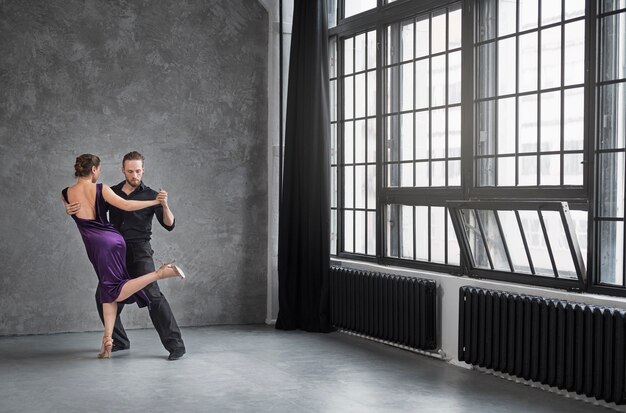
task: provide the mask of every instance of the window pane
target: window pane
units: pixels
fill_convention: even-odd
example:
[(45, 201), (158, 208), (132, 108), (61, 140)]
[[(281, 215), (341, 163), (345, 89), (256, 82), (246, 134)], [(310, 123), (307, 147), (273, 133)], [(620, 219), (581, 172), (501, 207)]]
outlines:
[(337, 253), (337, 241), (338, 237), (337, 230), (337, 210), (331, 210), (331, 237), (330, 241), (331, 251), (331, 255), (336, 255)]
[(520, 58), (519, 63), (519, 92), (524, 92), (537, 90), (538, 60), (538, 37), (536, 32), (533, 32), (519, 37), (519, 54)]
[(387, 205), (385, 221), (386, 225), (386, 230), (385, 232), (386, 236), (385, 255), (389, 257), (397, 256), (397, 243), (398, 211), (398, 205)]
[(376, 169), (375, 165), (368, 165), (367, 168), (367, 209), (376, 209)]
[(344, 153), (344, 163), (349, 164), (354, 163), (354, 122), (350, 121), (344, 123), (344, 137), (343, 141)]
[(540, 157), (540, 166), (541, 170), (540, 179), (540, 185), (560, 185), (560, 155), (544, 155)]
[(516, 113), (515, 102), (515, 98), (509, 98), (505, 99), (498, 100), (498, 154), (506, 154), (515, 152), (515, 117)]
[(576, 17), (583, 16), (585, 12), (585, 0), (564, 0), (565, 12), (565, 19), (575, 18)]
[(349, 76), (344, 79), (344, 119), (353, 119), (354, 115), (354, 108), (353, 101), (354, 97), (353, 93), (354, 85), (354, 80), (353, 76)]
[(431, 106), (440, 106), (446, 104), (446, 63), (445, 54), (431, 59), (432, 83), (431, 97), (432, 101)]
[(478, 181), (480, 186), (494, 186), (495, 184), (494, 158), (486, 158), (482, 159), (477, 159), (477, 167)]
[(599, 121), (600, 125), (599, 132), (599, 147), (603, 149), (624, 148), (626, 131), (626, 85), (623, 83), (603, 86), (600, 88)]
[(373, 8), (377, 7), (377, 0), (345, 0), (345, 12), (344, 17), (346, 18)]
[(565, 25), (564, 62), (564, 85), (581, 84), (584, 82), (584, 63), (585, 23), (583, 19), (578, 21)]
[(365, 209), (366, 206), (365, 202), (366, 196), (366, 179), (365, 166), (361, 165), (355, 167), (355, 207)]
[(430, 166), (428, 162), (419, 162), (415, 164), (415, 187), (428, 187), (430, 184)]
[(400, 187), (409, 187), (414, 186), (413, 177), (414, 173), (413, 172), (413, 163), (402, 163), (400, 166)]
[(563, 185), (577, 185), (582, 186), (583, 184), (584, 165), (583, 164), (583, 153), (576, 153), (574, 154), (565, 154), (563, 159), (564, 177)]
[(399, 179), (400, 173), (398, 168), (398, 164), (393, 163), (395, 164), (388, 165), (387, 168), (387, 186), (391, 188), (397, 187)]
[(445, 186), (446, 184), (445, 180), (446, 180), (446, 161), (433, 161), (431, 164), (431, 186), (435, 187), (436, 186)]
[(401, 61), (405, 61), (413, 59), (414, 47), (414, 40), (415, 36), (414, 31), (414, 23), (412, 19), (401, 23)]
[(465, 232), (473, 259), (476, 267), (481, 268), (491, 269), (484, 243), (483, 238), (474, 215), (475, 210), (469, 209), (461, 209), (460, 213), (462, 220), (462, 225)]
[(367, 212), (367, 255), (376, 255), (376, 212)]
[(345, 75), (354, 73), (354, 38), (348, 38), (344, 40), (344, 73)]
[(331, 165), (336, 165), (337, 163), (337, 155), (338, 151), (337, 140), (337, 124), (331, 124), (331, 149), (330, 147), (331, 155)]
[(429, 214), (427, 206), (415, 206), (415, 219), (416, 221), (415, 226), (416, 248), (416, 260), (429, 261)]
[(431, 207), (431, 249), (431, 262), (445, 263), (445, 207)]
[(538, 0), (519, 0), (519, 27), (520, 31), (531, 29), (537, 27), (538, 15)]
[(516, 54), (516, 42), (515, 38), (507, 38), (509, 39), (502, 40), (498, 42), (498, 95), (503, 95), (510, 94), (515, 92)]
[(445, 109), (439, 109), (431, 111), (432, 121), (431, 127), (432, 135), (432, 143), (431, 158), (444, 158), (446, 154), (446, 149), (445, 130), (446, 122)]
[(561, 110), (561, 105), (560, 92), (555, 92), (545, 93), (541, 94), (541, 151), (553, 151), (560, 150), (561, 124), (560, 120)]
[(623, 12), (612, 16), (605, 17), (600, 20), (600, 34), (601, 38), (600, 57), (601, 68), (600, 75), (600, 80), (610, 80), (626, 78), (626, 13)]
[(366, 250), (366, 226), (365, 211), (355, 211), (355, 220), (354, 224), (355, 234), (355, 245), (354, 252), (360, 254), (365, 254)]
[(446, 10), (445, 9), (438, 11), (434, 12), (432, 16), (432, 24), (431, 47), (431, 53), (434, 54), (442, 52), (446, 49)]
[(376, 71), (367, 72), (367, 116), (375, 116), (376, 112), (376, 94), (377, 90), (376, 83)]
[(561, 0), (545, 0), (541, 2), (541, 7), (542, 25), (546, 25), (552, 23), (557, 22), (561, 20)]
[(344, 169), (344, 206), (347, 208), (354, 208), (354, 166), (345, 166)]
[(483, 0), (477, 3), (478, 22), (477, 29), (477, 36), (479, 41), (482, 41), (492, 39), (495, 35), (495, 26), (494, 22), (496, 17), (496, 0)]
[(366, 127), (365, 120), (361, 120), (354, 122), (355, 126), (355, 136), (354, 159), (354, 163), (365, 163), (366, 151)]
[(598, 228), (599, 236), (599, 248), (600, 276), (599, 278), (601, 283), (622, 286), (624, 285), (624, 222), (599, 222)]
[(477, 63), (478, 67), (477, 72), (477, 94), (479, 98), (492, 97), (495, 93), (495, 43), (489, 43), (487, 44), (478, 46), (477, 59)]
[(460, 250), (452, 222), (450, 216), (449, 211), (446, 210), (447, 222), (447, 250), (448, 248), (447, 257), (447, 263), (451, 265), (460, 265)]
[(415, 78), (415, 108), (418, 109), (429, 107), (430, 91), (429, 79), (430, 77), (429, 59), (423, 59), (415, 62), (415, 71), (416, 69)]
[(338, 191), (337, 184), (337, 167), (331, 167), (331, 207), (336, 209), (337, 205), (337, 189)]
[(358, 35), (354, 38), (355, 58), (354, 56), (355, 62), (354, 60), (355, 68), (355, 72), (363, 71), (366, 67), (365, 63), (366, 55), (366, 41), (365, 37), (366, 37), (365, 33)]
[(461, 51), (457, 52), (451, 53), (448, 56), (448, 104), (453, 104), (461, 102)]
[(461, 186), (461, 161), (448, 161), (448, 186)]
[(538, 184), (537, 179), (537, 156), (520, 156), (518, 162), (518, 174), (519, 178), (518, 185), (521, 186), (535, 186)]
[(367, 151), (367, 162), (371, 163), (376, 161), (376, 119), (367, 119), (367, 140), (368, 144)]
[(390, 116), (386, 118), (387, 124), (387, 128), (386, 156), (387, 161), (398, 161), (398, 148), (399, 122), (399, 116)]
[(527, 273), (531, 273), (529, 264), (519, 227), (514, 211), (498, 211), (498, 215), (501, 223), (505, 239), (513, 265), (515, 271), (519, 271)]
[(494, 267), (497, 270), (510, 271), (503, 243), (495, 217), (494, 212), (489, 210), (475, 210), (482, 224), (484, 234)]
[(567, 241), (559, 211), (542, 211), (541, 213), (545, 224), (553, 255), (559, 276), (562, 278), (577, 278), (576, 271), (572, 257), (570, 248)]
[(452, 107), (448, 109), (448, 157), (461, 157), (461, 107)]
[(430, 20), (428, 15), (417, 17), (415, 29), (416, 40), (415, 42), (416, 46), (415, 57), (417, 58), (428, 55), (430, 51), (429, 47), (430, 31)]
[[(541, 86), (543, 89), (561, 86), (561, 27), (559, 26), (548, 29), (541, 30)], [(554, 1), (544, 2), (541, 4), (553, 3)]]
[(385, 91), (385, 107), (386, 113), (393, 113), (398, 112), (399, 108), (399, 100), (398, 98), (400, 93), (398, 91), (400, 82), (399, 67), (395, 66), (386, 69), (384, 73), (385, 73), (387, 87)]
[(588, 229), (588, 212), (580, 210), (571, 210), (569, 211), (576, 234), (579, 246), (583, 260), (587, 266), (588, 242), (588, 235), (587, 237)]
[(413, 243), (413, 230), (414, 226), (413, 219), (413, 207), (404, 205), (400, 207), (401, 209), (401, 237), (400, 254), (400, 258), (411, 259), (415, 258), (413, 252), (414, 248)]
[(448, 50), (453, 49), (461, 47), (461, 22), (462, 18), (461, 7), (460, 5), (456, 5), (451, 7), (448, 16), (449, 28)]
[(515, 186), (515, 174), (516, 168), (515, 161), (515, 157), (503, 157), (498, 159), (498, 186)]
[(400, 119), (401, 123), (400, 128), (401, 132), (400, 137), (401, 146), (400, 157), (401, 160), (410, 160), (414, 159), (413, 148), (413, 144), (414, 140), (413, 135), (413, 113), (410, 113), (401, 115)]
[(554, 274), (549, 255), (547, 251), (547, 247), (539, 219), (536, 211), (519, 211), (519, 215), (530, 252), (533, 263), (535, 268), (535, 272), (540, 275), (547, 275), (554, 276)]
[(584, 146), (584, 88), (576, 88), (574, 89), (569, 89), (564, 91), (564, 150), (582, 150)]
[(516, 0), (499, 0), (498, 9), (498, 36), (504, 36), (508, 34), (515, 32), (516, 24)]
[(354, 252), (354, 214), (352, 210), (344, 211), (344, 232), (343, 236), (344, 244), (344, 252)]
[(624, 152), (618, 153), (602, 153), (598, 155), (599, 160), (598, 165), (599, 180), (598, 197), (598, 216), (603, 217), (624, 217), (624, 179), (626, 173), (624, 159)]
[(367, 68), (370, 69), (376, 68), (377, 63), (376, 59), (377, 45), (376, 31), (371, 31), (367, 33)]
[(537, 95), (528, 95), (519, 97), (519, 113), (518, 126), (519, 152), (537, 152), (537, 133), (538, 129), (537, 120)]
[(355, 76), (355, 99), (354, 104), (355, 108), (355, 112), (354, 114), (355, 118), (361, 118), (365, 116), (366, 110), (366, 94), (365, 73), (360, 74)]
[(409, 63), (401, 65), (401, 86), (400, 90), (401, 104), (401, 111), (409, 110), (413, 108), (413, 63)]
[(427, 111), (415, 112), (415, 122), (416, 144), (415, 153), (416, 151), (416, 159), (428, 159), (430, 151), (429, 136), (429, 112)]
[(478, 105), (478, 136), (476, 153), (480, 155), (493, 154), (495, 151), (495, 104), (492, 100), (487, 102), (480, 102)]

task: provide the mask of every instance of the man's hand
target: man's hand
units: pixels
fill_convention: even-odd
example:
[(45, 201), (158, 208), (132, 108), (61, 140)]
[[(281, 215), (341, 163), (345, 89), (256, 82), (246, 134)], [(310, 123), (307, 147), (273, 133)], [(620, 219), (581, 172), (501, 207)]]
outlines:
[(66, 213), (69, 215), (73, 215), (77, 213), (80, 210), (81, 206), (79, 202), (74, 202), (76, 203), (66, 203), (65, 205)]
[(157, 196), (156, 200), (158, 200), (164, 208), (167, 208), (168, 205), (167, 200), (167, 192), (161, 188), (160, 188), (159, 192)]

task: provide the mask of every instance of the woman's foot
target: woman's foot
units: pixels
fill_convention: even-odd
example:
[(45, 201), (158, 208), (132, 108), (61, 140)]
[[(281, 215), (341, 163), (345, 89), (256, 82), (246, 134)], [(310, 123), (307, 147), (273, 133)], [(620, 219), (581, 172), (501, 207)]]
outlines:
[(185, 278), (185, 274), (181, 268), (173, 264), (174, 261), (164, 264), (156, 271), (158, 279), (162, 279), (176, 277)]
[(113, 341), (111, 337), (105, 336), (104, 335), (100, 351), (98, 354), (98, 358), (102, 359), (103, 358), (111, 358), (111, 354), (113, 345)]

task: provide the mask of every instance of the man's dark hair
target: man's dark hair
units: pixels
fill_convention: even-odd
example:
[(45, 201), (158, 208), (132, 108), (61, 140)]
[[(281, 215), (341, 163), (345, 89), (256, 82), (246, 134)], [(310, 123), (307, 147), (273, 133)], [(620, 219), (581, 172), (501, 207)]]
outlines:
[(144, 163), (144, 159), (145, 159), (143, 155), (136, 151), (132, 151), (124, 155), (122, 163), (123, 167), (126, 161), (135, 160), (141, 160), (142, 162), (142, 167)]

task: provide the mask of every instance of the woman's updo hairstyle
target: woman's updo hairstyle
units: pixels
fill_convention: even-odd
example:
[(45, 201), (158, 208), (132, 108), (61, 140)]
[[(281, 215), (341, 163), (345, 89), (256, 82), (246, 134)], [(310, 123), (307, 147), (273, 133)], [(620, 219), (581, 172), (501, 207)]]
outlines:
[(100, 164), (100, 159), (98, 156), (90, 154), (84, 154), (76, 157), (75, 170), (75, 177), (85, 177), (89, 176), (92, 172), (92, 167), (98, 167)]

